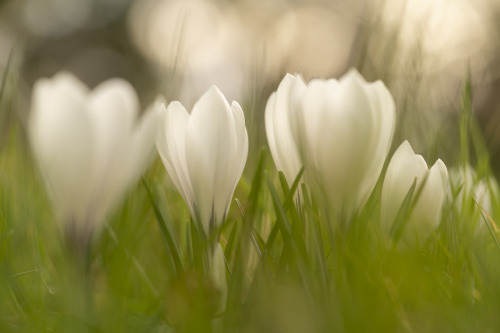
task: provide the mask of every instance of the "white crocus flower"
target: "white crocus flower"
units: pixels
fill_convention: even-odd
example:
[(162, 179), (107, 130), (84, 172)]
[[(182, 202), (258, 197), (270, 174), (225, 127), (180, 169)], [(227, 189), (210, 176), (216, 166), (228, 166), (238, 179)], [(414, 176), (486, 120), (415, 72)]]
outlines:
[(71, 74), (61, 71), (51, 79), (40, 79), (34, 84), (29, 125), (29, 136), (33, 150), (45, 180), (56, 210), (64, 226), (64, 230), (73, 242), (80, 242), (85, 246), (96, 228), (119, 201), (129, 186), (136, 182), (151, 160), (157, 129), (159, 113), (155, 110), (149, 110), (139, 121), (139, 102), (136, 92), (129, 83), (121, 79), (111, 79), (104, 82), (91, 91), (81, 82)]
[(382, 82), (367, 83), (354, 68), (339, 80), (331, 79), (327, 80), (313, 79), (306, 85), (300, 77), (296, 78), (287, 74), (281, 83), (277, 92), (270, 97), (266, 111), (266, 126), (268, 139), (273, 157), (278, 168), (283, 170), (288, 181), (292, 181), (303, 162), (305, 169), (305, 181), (314, 189), (318, 189), (327, 206), (327, 211), (330, 215), (341, 214), (349, 216), (366, 202), (374, 187), (380, 174), (393, 137), (395, 122), (395, 104), (390, 93)]
[(243, 111), (237, 102), (233, 102), (230, 106), (219, 89), (213, 85), (200, 99), (194, 106), (190, 115), (178, 101), (171, 102), (166, 109), (163, 105), (164, 118), (162, 122), (156, 144), (159, 153), (167, 171), (186, 203), (193, 218), (201, 223), (202, 228), (207, 235), (224, 221), (236, 186), (241, 176), (246, 162), (248, 151), (248, 138)]
[(490, 223), (488, 216), (493, 216), (493, 204), (498, 197), (499, 193), (498, 185), (493, 175), (480, 177), (470, 165), (466, 166), (452, 169), (449, 173), (449, 186), (448, 194), (450, 201), (454, 203), (459, 216), (466, 216), (470, 218), (467, 222), (478, 229), (475, 230), (480, 231), (486, 228), (486, 223)]
[(439, 159), (435, 163), (429, 170), (427, 164), (421, 155), (415, 154), (407, 140), (400, 145), (394, 154), (388, 166), (383, 185), (381, 203), (381, 224), (383, 229), (387, 232), (392, 226), (403, 202), (413, 183), (416, 179), (416, 185), (413, 200), (418, 199), (413, 204), (413, 208), (404, 229), (404, 233), (406, 241), (413, 242), (416, 238), (425, 239), (432, 230), (436, 228), (440, 220), (440, 214), (445, 196), (447, 183), (447, 169), (444, 163)]

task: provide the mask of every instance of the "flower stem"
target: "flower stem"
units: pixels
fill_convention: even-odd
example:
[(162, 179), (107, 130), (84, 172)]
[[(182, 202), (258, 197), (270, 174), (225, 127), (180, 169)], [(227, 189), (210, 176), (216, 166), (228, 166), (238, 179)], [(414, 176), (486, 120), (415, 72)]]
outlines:
[(64, 288), (62, 293), (65, 315), (62, 323), (62, 331), (81, 332), (85, 332), (96, 331), (97, 325), (97, 315), (94, 309), (93, 288), (91, 269), (91, 234), (78, 233), (75, 228), (67, 228), (65, 231), (65, 237), (67, 253), (67, 260), (69, 261), (68, 270), (64, 272)]

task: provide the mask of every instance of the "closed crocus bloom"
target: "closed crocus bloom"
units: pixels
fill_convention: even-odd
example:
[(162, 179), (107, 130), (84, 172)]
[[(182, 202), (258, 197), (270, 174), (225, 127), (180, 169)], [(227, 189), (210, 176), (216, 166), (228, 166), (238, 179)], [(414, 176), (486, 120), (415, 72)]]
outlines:
[(193, 218), (201, 223), (203, 230), (207, 235), (224, 221), (227, 212), (237, 183), (241, 176), (245, 165), (248, 152), (248, 139), (243, 111), (237, 102), (233, 102), (231, 107), (220, 90), (213, 85), (200, 99), (194, 106), (190, 115), (178, 101), (171, 102), (166, 109), (162, 105), (164, 116), (156, 143), (158, 151), (170, 177), (182, 196), (188, 207)]
[(138, 179), (151, 160), (157, 128), (158, 111), (150, 110), (139, 121), (139, 102), (135, 91), (129, 83), (121, 79), (111, 79), (102, 83), (91, 91), (81, 82), (70, 73), (60, 72), (51, 79), (41, 79), (36, 82), (33, 90), (29, 128), (29, 136), (33, 150), (45, 180), (56, 210), (71, 241), (87, 244), (93, 232), (111, 210), (119, 201), (127, 188)]
[(404, 233), (407, 241), (412, 242), (417, 238), (424, 239), (439, 224), (441, 208), (445, 197), (447, 182), (447, 169), (444, 163), (439, 159), (435, 163), (429, 170), (427, 164), (421, 155), (416, 155), (407, 141), (404, 141), (394, 154), (388, 166), (385, 177), (382, 190), (381, 207), (381, 220), (382, 228), (389, 231), (403, 202), (413, 183), (416, 179), (416, 185), (413, 200), (418, 199), (414, 203), (413, 209), (406, 224)]
[(313, 79), (305, 87), (300, 80), (295, 80), (291, 89), (294, 99), (289, 111), (291, 113), (290, 124), (294, 138), (305, 167), (306, 177), (327, 201), (329, 212), (340, 213), (349, 216), (364, 204), (370, 195), (380, 175), (387, 154), (391, 144), (395, 125), (395, 105), (391, 94), (381, 81), (367, 83), (356, 70), (352, 69), (339, 80), (331, 79), (327, 80)]
[(305, 84), (300, 76), (296, 77), (288, 73), (280, 84), (276, 92), (273, 93), (268, 100), (265, 111), (265, 125), (267, 138), (271, 153), (277, 169), (283, 172), (290, 187), (302, 166), (302, 162), (292, 131), (290, 124), (291, 108), (299, 102), (301, 91), (305, 88)]
[(499, 192), (497, 183), (494, 176), (480, 177), (470, 165), (452, 169), (449, 173), (449, 187), (448, 194), (450, 201), (454, 203), (458, 216), (468, 217), (468, 222), (479, 231), (486, 227), (486, 222), (482, 216), (493, 215), (493, 209), (492, 204), (498, 196)]

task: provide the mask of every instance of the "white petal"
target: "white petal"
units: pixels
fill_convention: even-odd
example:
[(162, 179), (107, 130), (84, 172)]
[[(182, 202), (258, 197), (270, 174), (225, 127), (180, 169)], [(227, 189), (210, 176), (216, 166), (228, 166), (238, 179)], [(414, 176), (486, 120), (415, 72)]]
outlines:
[(227, 189), (227, 183), (226, 178), (231, 167), (229, 162), (236, 152), (236, 132), (232, 112), (225, 98), (214, 85), (200, 99), (194, 106), (187, 129), (186, 143), (186, 159), (190, 178), (194, 194), (197, 199), (197, 210), (200, 215), (200, 219), (206, 231), (210, 230), (210, 222), (214, 223), (222, 219), (224, 212), (219, 210), (224, 206), (221, 198), (226, 197)]
[(55, 202), (56, 207), (65, 223), (69, 220), (81, 223), (85, 222), (90, 195), (90, 185), (88, 179), (93, 153), (93, 138), (91, 134), (91, 122), (84, 109), (84, 101), (87, 90), (85, 86), (70, 74), (64, 73), (56, 76), (52, 81), (44, 79), (37, 81), (34, 87), (29, 127), (29, 131), (31, 143)]
[(84, 101), (89, 92), (88, 87), (71, 73), (62, 71), (56, 74), (50, 81), (46, 79), (46, 81), (51, 83), (56, 91), (59, 91), (61, 95), (61, 98), (64, 98), (63, 94), (70, 94), (73, 98)]
[(344, 207), (350, 209), (359, 190), (368, 156), (367, 147), (372, 131), (373, 120), (370, 111), (370, 106), (368, 98), (362, 86), (355, 80), (344, 80), (341, 85), (335, 80), (322, 81), (318, 80), (312, 80), (309, 85), (303, 99), (303, 110), (308, 113), (305, 117), (308, 155), (308, 165), (312, 165), (321, 178), (318, 182), (322, 185), (323, 189), (328, 195), (330, 202), (340, 208)]
[(395, 112), (395, 103), (390, 93), (380, 80), (374, 83), (366, 86), (366, 91), (371, 102), (371, 109), (374, 113), (373, 136), (371, 140), (373, 143), (369, 151), (372, 157), (366, 166), (365, 177), (361, 184), (359, 205), (363, 205), (371, 194), (379, 177), (392, 142), (395, 126), (396, 117)]
[[(494, 214), (492, 211), (493, 207), (492, 204), (498, 197), (498, 186), (496, 181), (493, 177), (479, 178), (474, 169), (469, 165), (466, 166), (450, 170), (448, 177), (448, 189), (446, 192), (449, 200), (454, 203), (458, 212), (463, 212), (464, 208), (470, 212), (471, 207), (474, 212), (475, 219), (470, 219), (478, 227), (477, 231), (487, 227), (481, 214), (480, 210), (490, 215)], [(480, 209), (476, 206), (476, 201)]]
[(121, 195), (134, 183), (137, 181), (152, 160), (155, 143), (156, 138), (158, 134), (159, 122), (162, 110), (159, 103), (153, 103), (145, 112), (131, 134), (129, 146), (121, 161), (119, 167), (116, 171), (117, 185), (115, 189), (115, 193), (111, 196), (114, 200), (109, 206), (113, 206), (121, 199)]
[(95, 196), (95, 209), (98, 219), (102, 219), (117, 200), (124, 187), (124, 172), (121, 172), (122, 168), (129, 167), (124, 165), (132, 140), (133, 129), (139, 110), (139, 104), (137, 95), (134, 89), (127, 81), (120, 79), (110, 79), (100, 84), (90, 93), (87, 103), (87, 109), (93, 122), (93, 127), (96, 144), (96, 154), (93, 159), (95, 163), (93, 179), (89, 180), (94, 182)]
[(94, 122), (95, 134), (99, 144), (99, 156), (95, 157), (100, 160), (102, 164), (108, 164), (118, 152), (116, 151), (124, 148), (129, 143), (125, 141), (130, 137), (139, 111), (139, 103), (137, 95), (133, 87), (126, 81), (119, 79), (112, 79), (102, 83), (93, 90), (89, 96), (88, 103), (88, 110)]
[(325, 97), (336, 89), (337, 82), (333, 81), (329, 82), (318, 80), (312, 80), (308, 85), (303, 96), (301, 106), (295, 109), (294, 122), (294, 127), (299, 130), (295, 135), (296, 140), (302, 143), (300, 150), (303, 155), (302, 159), (308, 159), (308, 163), (311, 163), (317, 167), (318, 161), (316, 160), (317, 156), (317, 151), (322, 148), (317, 146), (320, 136), (319, 132), (323, 118), (329, 105)]
[(231, 109), (233, 114), (234, 119), (234, 123), (237, 137), (236, 146), (237, 146), (236, 153), (236, 157), (234, 160), (234, 172), (237, 176), (233, 179), (233, 183), (237, 183), (244, 169), (246, 163), (248, 152), (248, 136), (245, 124), (244, 114), (240, 106), (237, 102), (233, 101), (231, 105)]
[(417, 179), (417, 190), (428, 171), (427, 164), (421, 156), (414, 153), (408, 141), (404, 141), (394, 154), (388, 166), (385, 177), (382, 190), (381, 207), (381, 224), (384, 229), (389, 230), (393, 223), (397, 213), (404, 199), (416, 177)]
[[(377, 119), (373, 112), (369, 97), (365, 88), (366, 83), (362, 77), (355, 71), (351, 71), (340, 80), (338, 86), (331, 95), (330, 108), (330, 112), (327, 113), (327, 117), (323, 123), (322, 132), (334, 134), (335, 142), (335, 149), (329, 149), (329, 151), (337, 151), (326, 161), (338, 164), (343, 160), (342, 173), (342, 177), (351, 178), (350, 184), (359, 184), (366, 169), (366, 164), (371, 161), (373, 154), (372, 146)], [(329, 140), (327, 135), (324, 140)]]
[(266, 104), (264, 118), (265, 116), (265, 127), (268, 144), (272, 156), (277, 169), (282, 171), (283, 167), (283, 163), (279, 158), (278, 152), (278, 148), (276, 143), (276, 139), (277, 135), (274, 129), (274, 120), (273, 122), (274, 117), (276, 96), (276, 92), (273, 92), (270, 96)]
[(286, 178), (289, 183), (293, 182), (300, 169), (302, 166), (302, 162), (299, 156), (298, 148), (295, 142), (292, 131), (290, 118), (292, 111), (291, 109), (294, 104), (298, 104), (300, 100), (300, 86), (306, 87), (301, 79), (287, 74), (281, 82), (276, 92), (271, 95), (266, 106), (265, 116), (266, 118), (266, 132), (272, 156), (278, 169), (284, 172)]
[(236, 154), (230, 158), (231, 167), (230, 174), (227, 175), (227, 196), (224, 200), (225, 202), (224, 219), (228, 209), (236, 186), (243, 172), (246, 163), (248, 152), (248, 136), (245, 124), (244, 114), (240, 106), (237, 102), (233, 101), (231, 105), (231, 109), (233, 114), (236, 133), (237, 137), (236, 144)]
[(140, 176), (146, 167), (151, 163), (153, 150), (157, 136), (162, 113), (165, 109), (164, 104), (157, 101), (150, 105), (141, 117), (140, 122), (135, 127), (128, 157), (127, 170), (129, 170), (129, 177), (128, 181), (132, 181)]
[[(493, 213), (493, 208), (492, 203), (493, 199), (497, 197), (498, 193), (498, 187), (494, 179), (482, 179), (473, 187), (473, 196), (479, 205), (482, 211), (486, 212), (487, 214), (492, 215)], [(486, 226), (481, 216), (481, 221), (479, 223), (479, 227)]]
[(414, 210), (414, 218), (419, 225), (418, 227), (421, 231), (422, 235), (426, 236), (432, 229), (436, 227), (440, 219), (440, 215), (441, 209), (445, 196), (447, 177), (447, 169), (445, 165), (441, 160), (437, 160), (435, 164), (430, 168), (427, 180)]
[(195, 212), (194, 208), (195, 198), (191, 186), (186, 162), (185, 141), (187, 127), (189, 120), (189, 115), (183, 106), (178, 102), (174, 101), (169, 104), (168, 109), (163, 105), (159, 106), (163, 113), (156, 141), (156, 146), (163, 163), (171, 179), (183, 198), (190, 211), (191, 215), (195, 218)]

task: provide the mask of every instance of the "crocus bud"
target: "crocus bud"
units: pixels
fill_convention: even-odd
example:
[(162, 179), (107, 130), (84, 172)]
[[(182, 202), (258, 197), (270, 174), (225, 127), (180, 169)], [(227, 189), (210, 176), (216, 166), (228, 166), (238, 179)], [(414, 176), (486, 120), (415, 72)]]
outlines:
[(266, 111), (266, 127), (272, 154), (278, 168), (282, 168), (289, 181), (293, 179), (303, 163), (305, 168), (305, 181), (324, 199), (329, 214), (342, 214), (348, 216), (365, 203), (372, 191), (380, 174), (393, 137), (395, 122), (395, 105), (391, 95), (382, 82), (367, 83), (356, 70), (351, 70), (339, 80), (332, 79), (328, 80), (313, 79), (306, 85), (301, 78), (296, 78), (288, 74), (281, 83), (276, 93), (271, 96)]
[(118, 202), (128, 187), (138, 179), (151, 160), (157, 129), (158, 112), (154, 110), (148, 111), (138, 122), (139, 106), (137, 94), (129, 83), (121, 79), (111, 79), (102, 83), (91, 91), (81, 82), (70, 73), (60, 72), (51, 79), (41, 79), (36, 82), (33, 91), (29, 127), (29, 136), (33, 150), (45, 180), (56, 210), (67, 234), (71, 235), (73, 241), (87, 244), (93, 232)]
[(469, 223), (475, 231), (485, 230), (486, 223), (490, 223), (488, 216), (493, 214), (493, 203), (499, 194), (498, 184), (493, 176), (480, 177), (470, 165), (452, 169), (449, 173), (449, 185), (448, 196), (454, 207), (458, 216), (467, 219), (461, 223)]
[(159, 154), (170, 177), (182, 196), (188, 207), (193, 218), (201, 223), (202, 228), (207, 235), (224, 221), (236, 186), (244, 169), (248, 152), (248, 139), (243, 111), (237, 102), (233, 102), (230, 106), (219, 89), (213, 85), (200, 99), (194, 106), (190, 115), (178, 101), (171, 102), (168, 107), (162, 106), (164, 116), (156, 143)]
[(421, 155), (416, 155), (407, 141), (404, 141), (394, 154), (388, 166), (383, 185), (381, 203), (381, 226), (385, 231), (389, 231), (393, 224), (403, 202), (405, 197), (411, 188), (416, 179), (416, 184), (413, 196), (413, 200), (418, 200), (412, 204), (413, 208), (406, 223), (404, 231), (404, 237), (408, 242), (412, 242), (416, 239), (425, 239), (431, 231), (436, 228), (440, 220), (440, 214), (446, 191), (447, 181), (447, 169), (444, 163), (439, 159), (435, 163), (429, 171), (427, 164)]

